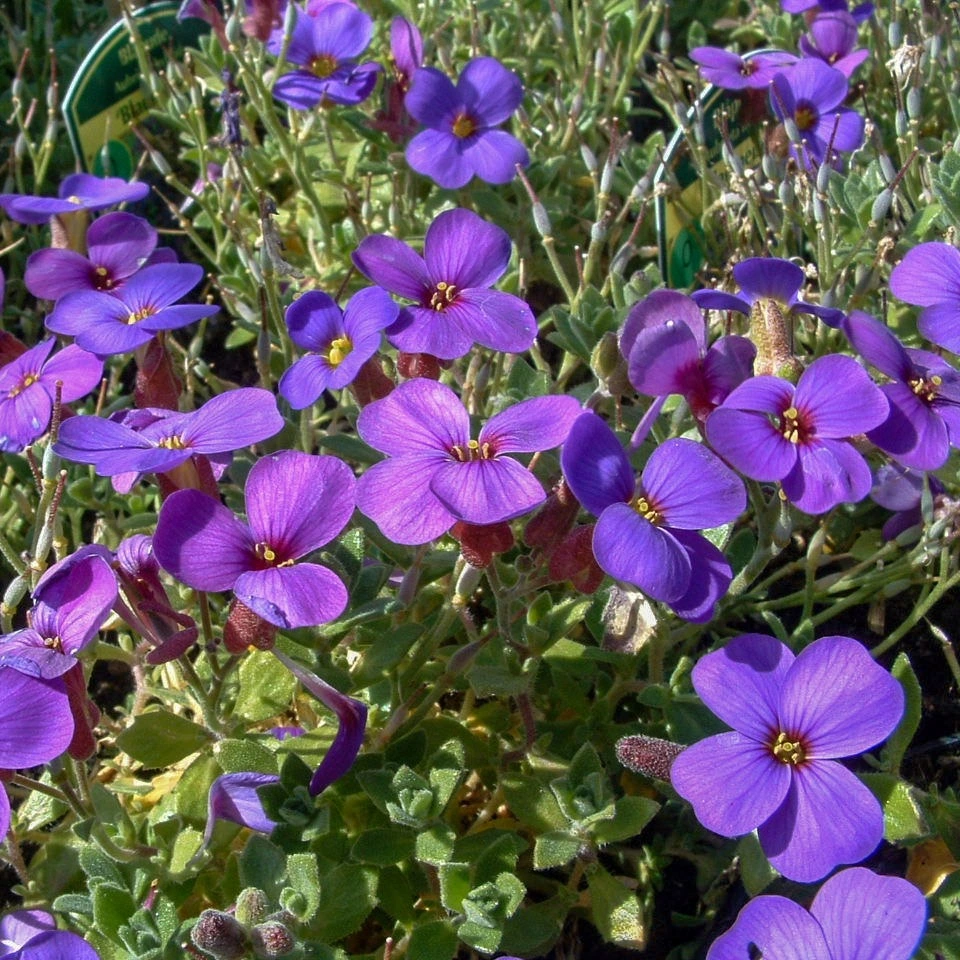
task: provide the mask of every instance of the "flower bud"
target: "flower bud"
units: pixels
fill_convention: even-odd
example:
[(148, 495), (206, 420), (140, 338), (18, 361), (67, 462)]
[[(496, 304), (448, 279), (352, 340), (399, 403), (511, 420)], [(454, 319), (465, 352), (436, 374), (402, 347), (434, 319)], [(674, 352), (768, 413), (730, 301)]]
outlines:
[(669, 781), (669, 771), (674, 760), (683, 750), (682, 745), (660, 738), (639, 734), (624, 737), (617, 741), (615, 748), (617, 758), (627, 769), (661, 781)]
[(231, 915), (218, 910), (206, 909), (202, 913), (198, 921), (191, 931), (191, 939), (195, 946), (219, 960), (240, 960), (247, 956), (249, 946), (246, 932), (241, 924)]
[(232, 654), (242, 654), (251, 646), (261, 650), (273, 649), (277, 633), (277, 627), (264, 620), (251, 609), (235, 598), (231, 603), (227, 620), (224, 626), (223, 637), (224, 646)]
[(891, 206), (893, 194), (890, 188), (884, 188), (876, 198), (871, 209), (870, 220), (877, 223), (886, 218)]
[(264, 892), (257, 887), (247, 887), (238, 894), (235, 911), (238, 921), (245, 926), (250, 926), (260, 923), (267, 917), (269, 910), (269, 902)]
[(910, 119), (920, 119), (922, 108), (922, 95), (919, 87), (913, 87), (907, 92), (906, 103), (907, 113)]
[(598, 162), (596, 156), (587, 144), (583, 143), (580, 147), (581, 156), (584, 164), (587, 170), (591, 175), (595, 174), (598, 168)]
[(287, 956), (296, 948), (296, 941), (285, 925), (277, 921), (270, 921), (254, 927), (251, 933), (251, 939), (255, 956), (264, 960), (271, 958)]

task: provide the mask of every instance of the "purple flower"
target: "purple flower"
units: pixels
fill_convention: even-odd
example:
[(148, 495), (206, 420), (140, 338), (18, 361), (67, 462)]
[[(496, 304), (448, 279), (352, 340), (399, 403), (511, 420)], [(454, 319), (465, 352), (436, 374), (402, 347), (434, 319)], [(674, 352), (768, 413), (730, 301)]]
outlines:
[(733, 572), (720, 551), (696, 531), (735, 521), (747, 505), (743, 482), (703, 445), (687, 439), (670, 439), (653, 450), (638, 481), (623, 449), (612, 430), (594, 413), (586, 412), (577, 419), (562, 450), (561, 460), (566, 482), (583, 506), (599, 517), (593, 536), (593, 550), (598, 564), (608, 575), (635, 585), (652, 598), (668, 604), (680, 617), (695, 622), (706, 622), (729, 585)]
[(0, 918), (0, 956), (8, 960), (61, 960), (67, 956), (72, 960), (99, 960), (99, 956), (93, 947), (77, 934), (67, 931), (58, 930), (53, 916), (44, 910), (33, 909), (16, 911)]
[(143, 269), (127, 280), (115, 295), (91, 291), (75, 292), (61, 298), (45, 321), (48, 329), (54, 332), (74, 336), (78, 345), (101, 357), (128, 352), (148, 343), (157, 332), (179, 328), (216, 313), (218, 308), (212, 305), (177, 305), (178, 301), (200, 282), (204, 274), (203, 268), (196, 264), (164, 263)]
[(907, 303), (923, 307), (918, 322), (918, 330), (928, 340), (954, 353), (960, 353), (960, 252), (948, 244), (940, 242), (922, 243), (911, 249), (891, 273), (890, 290), (898, 298)]
[[(897, 464), (884, 464), (877, 470), (874, 485), (870, 493), (871, 500), (895, 513), (883, 525), (881, 535), (884, 541), (894, 540), (908, 530), (919, 527), (923, 522), (922, 505), (925, 477), (924, 473), (916, 473)], [(945, 487), (936, 476), (930, 474), (927, 478), (931, 495), (935, 498), (945, 493)]]
[(112, 292), (139, 269), (153, 253), (157, 242), (157, 232), (147, 221), (132, 214), (118, 212), (104, 215), (92, 223), (86, 233), (87, 257), (69, 249), (48, 248), (34, 252), (27, 261), (24, 278), (25, 285), (34, 296), (54, 301), (71, 292), (84, 290)]
[(276, 822), (267, 816), (257, 792), (260, 787), (279, 783), (279, 775), (250, 772), (236, 772), (221, 775), (213, 781), (208, 798), (208, 816), (202, 846), (208, 846), (217, 820), (226, 820), (249, 829), (268, 834), (277, 826)]
[[(842, 11), (846, 12), (848, 8), (847, 0), (782, 0), (782, 7), (784, 11), (791, 13), (803, 13), (809, 10), (818, 10), (824, 12)], [(862, 2), (852, 10), (852, 15), (857, 23), (861, 23), (873, 13), (874, 7), (873, 2)]]
[(337, 536), (349, 520), (355, 506), (355, 480), (348, 466), (334, 457), (309, 455), (293, 451), (285, 451), (260, 459), (251, 470), (246, 481), (247, 524), (214, 499), (196, 490), (181, 490), (168, 497), (161, 509), (153, 542), (155, 555), (163, 568), (187, 585), (203, 591), (232, 590), (239, 600), (269, 623), (289, 628), (322, 624), (339, 616), (347, 606), (347, 590), (339, 578), (325, 566), (297, 561)]
[(46, 578), (34, 593), (35, 604), (28, 617), (31, 626), (0, 639), (0, 667), (10, 667), (27, 675), (47, 679), (61, 676), (78, 663), (76, 655), (96, 637), (117, 599), (116, 577), (105, 559), (96, 555), (87, 555), (77, 562), (64, 567), (61, 575)]
[(403, 93), (409, 91), (415, 71), (423, 65), (423, 43), (421, 35), (416, 26), (403, 17), (398, 16), (391, 19), (390, 40), (391, 59), (394, 65), (397, 83)]
[(355, 105), (366, 99), (372, 91), (381, 66), (373, 62), (357, 65), (356, 60), (369, 45), (373, 29), (373, 20), (350, 3), (327, 3), (310, 16), (299, 7), (286, 59), (302, 68), (283, 75), (274, 83), (273, 92), (276, 98), (298, 110), (307, 110), (325, 102), (349, 105)]
[(275, 398), (270, 392), (259, 388), (240, 388), (213, 397), (196, 411), (185, 413), (150, 408), (133, 411), (133, 426), (110, 419), (93, 416), (73, 417), (62, 424), (55, 450), (61, 457), (76, 462), (92, 464), (100, 476), (112, 476), (120, 474), (163, 473), (174, 469), (196, 455), (214, 455), (243, 448), (271, 437), (283, 428), (284, 422), (278, 411)]
[(773, 866), (787, 878), (801, 882), (817, 881), (838, 865), (859, 862), (872, 853), (883, 837), (883, 813), (878, 801), (862, 782), (837, 760), (861, 753), (886, 738), (896, 728), (905, 707), (902, 686), (873, 660), (862, 645), (849, 637), (831, 636), (814, 641), (797, 656), (776, 639), (758, 634), (745, 634), (701, 659), (692, 672), (693, 684), (703, 703), (734, 730), (693, 743), (674, 761), (669, 775), (676, 791), (693, 805), (698, 820), (709, 830), (730, 838), (758, 829), (760, 845)]
[(99, 210), (122, 203), (142, 200), (149, 194), (149, 186), (145, 183), (133, 182), (129, 183), (119, 178), (102, 178), (82, 173), (68, 176), (62, 182), (59, 189), (59, 198), (52, 198), (13, 194), (0, 194), (0, 206), (10, 218), (24, 224), (43, 224), (53, 215), (86, 210)]
[(804, 372), (796, 385), (774, 376), (757, 376), (737, 387), (706, 421), (706, 436), (711, 446), (742, 474), (760, 481), (780, 481), (786, 497), (805, 513), (820, 514), (843, 502), (856, 503), (868, 494), (871, 484), (870, 470), (862, 456), (845, 439), (878, 427), (888, 417), (889, 403), (859, 364), (848, 356), (832, 355), (818, 358)]
[(416, 135), (406, 149), (406, 160), (415, 171), (429, 177), (442, 187), (449, 189), (463, 187), (475, 176), (488, 183), (497, 184), (507, 183), (515, 177), (517, 163), (526, 166), (529, 162), (528, 153), (518, 139), (498, 128), (514, 113), (524, 96), (520, 78), (494, 58), (482, 57), (471, 60), (462, 71), (456, 87), (446, 75), (433, 68), (421, 68), (416, 71), (405, 101), (407, 112), (427, 128)]
[(0, 450), (7, 452), (20, 452), (44, 434), (50, 422), (58, 381), (61, 385), (61, 401), (67, 404), (84, 396), (99, 384), (104, 367), (101, 360), (75, 345), (67, 346), (51, 357), (55, 339), (49, 338), (26, 351), (0, 369)]
[(652, 293), (631, 308), (620, 337), (620, 349), (628, 359), (628, 374), (631, 383), (639, 393), (650, 396), (683, 395), (697, 420), (703, 421), (729, 394), (732, 390), (751, 375), (756, 348), (748, 339), (737, 336), (720, 337), (710, 348), (706, 348), (706, 328), (701, 310), (691, 298), (673, 291), (661, 290)]
[(581, 408), (575, 398), (555, 396), (533, 398), (514, 405), (492, 417), (481, 430), (476, 440), (471, 439), (469, 414), (451, 388), (432, 380), (419, 378), (402, 383), (386, 397), (363, 408), (356, 426), (362, 440), (389, 458), (371, 466), (358, 481), (357, 504), (362, 513), (374, 520), (386, 536), (398, 544), (424, 544), (447, 532), (457, 520), (476, 525), (487, 525), (509, 520), (530, 511), (546, 499), (546, 493), (535, 475), (508, 454), (547, 450), (562, 443)]
[(704, 289), (693, 292), (691, 296), (698, 306), (705, 309), (738, 311), (751, 317), (752, 323), (756, 313), (769, 310), (771, 305), (782, 313), (793, 312), (814, 314), (831, 327), (839, 327), (845, 315), (841, 310), (808, 303), (799, 299), (799, 294), (804, 282), (804, 272), (799, 266), (785, 259), (766, 257), (756, 257), (741, 261), (733, 267), (733, 277), (741, 289), (738, 295), (711, 289)]
[(892, 381), (880, 386), (890, 405), (889, 415), (883, 423), (866, 434), (868, 438), (904, 466), (923, 471), (937, 469), (945, 463), (951, 446), (960, 445), (960, 373), (937, 355), (926, 351), (905, 348), (893, 332), (872, 316), (855, 310), (845, 322), (844, 330), (857, 352)]
[(809, 33), (800, 38), (799, 47), (805, 57), (814, 57), (823, 61), (841, 72), (849, 79), (853, 73), (870, 55), (867, 49), (855, 50), (858, 37), (858, 26), (856, 20), (844, 9), (824, 12), (818, 15), (809, 28)]
[(709, 46), (701, 46), (690, 51), (689, 57), (698, 64), (705, 79), (719, 87), (730, 90), (752, 89), (767, 89), (774, 75), (785, 67), (794, 64), (798, 59), (795, 55), (782, 51), (771, 51), (749, 55), (744, 57), (720, 48)]
[(863, 144), (865, 119), (855, 111), (842, 106), (848, 94), (848, 80), (844, 73), (815, 58), (800, 60), (788, 71), (774, 76), (771, 89), (771, 105), (776, 116), (784, 122), (793, 121), (803, 144), (803, 151), (798, 151), (791, 143), (790, 152), (808, 169), (826, 163), (836, 163), (837, 153), (853, 151)]
[(925, 897), (912, 883), (899, 877), (879, 876), (860, 866), (840, 871), (822, 885), (808, 911), (785, 897), (767, 895), (754, 898), (741, 910), (733, 927), (714, 942), (707, 955), (707, 960), (743, 960), (754, 955), (776, 960), (910, 960), (924, 932), (927, 911)]
[(291, 339), (297, 346), (311, 352), (295, 362), (283, 375), (277, 388), (293, 409), (302, 409), (314, 403), (326, 389), (342, 389), (353, 381), (362, 367), (379, 349), (382, 330), (397, 319), (399, 309), (383, 289), (377, 288), (362, 289), (352, 297), (345, 309), (341, 310), (330, 296), (320, 291), (307, 292), (288, 307), (285, 316)]
[(352, 256), (356, 268), (375, 283), (394, 294), (414, 301), (415, 305), (401, 308), (398, 321), (387, 330), (388, 339), (397, 349), (409, 353), (427, 353), (442, 359), (455, 359), (467, 353), (475, 343), (499, 351), (517, 353), (527, 350), (536, 339), (537, 325), (530, 308), (517, 296), (489, 289), (507, 269), (512, 245), (506, 232), (468, 210), (456, 209), (438, 214), (425, 234), (423, 258), (398, 239), (382, 235), (366, 236)]

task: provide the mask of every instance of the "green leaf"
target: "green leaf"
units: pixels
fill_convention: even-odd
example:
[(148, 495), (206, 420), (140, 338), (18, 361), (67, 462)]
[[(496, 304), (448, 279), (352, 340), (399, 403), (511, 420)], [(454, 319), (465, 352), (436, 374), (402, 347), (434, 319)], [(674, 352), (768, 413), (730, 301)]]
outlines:
[(438, 866), (448, 862), (453, 851), (456, 837), (455, 832), (447, 824), (437, 823), (416, 834), (414, 853), (416, 860)]
[(320, 901), (320, 882), (317, 857), (309, 853), (297, 853), (287, 857), (287, 879), (297, 899), (281, 897), (282, 905), (304, 923), (309, 923), (317, 912)]
[(759, 843), (757, 836), (752, 833), (743, 837), (737, 845), (737, 854), (740, 858), (742, 881), (747, 892), (751, 897), (756, 896), (763, 892), (778, 875), (776, 871), (770, 864)]
[(441, 903), (449, 911), (456, 913), (462, 912), (463, 899), (468, 895), (472, 887), (470, 865), (466, 863), (445, 863), (440, 866), (439, 873)]
[(930, 830), (909, 785), (892, 774), (882, 773), (866, 773), (860, 777), (881, 803), (884, 813), (884, 838), (891, 842), (895, 842), (927, 835)]
[(138, 907), (129, 891), (104, 882), (93, 889), (92, 896), (93, 914), (95, 926), (112, 938), (117, 940), (119, 928), (126, 923)]
[(621, 841), (637, 836), (660, 809), (660, 804), (649, 798), (637, 796), (625, 796), (615, 802), (615, 813), (613, 819), (601, 821), (592, 824), (589, 831), (591, 836), (598, 845)]
[(590, 893), (593, 921), (605, 941), (636, 949), (643, 949), (647, 936), (641, 906), (636, 895), (599, 866), (588, 877), (588, 887)]
[(519, 774), (505, 774), (500, 782), (509, 808), (520, 822), (539, 831), (555, 830), (566, 826), (567, 821), (554, 795), (537, 779)]
[(117, 739), (117, 746), (134, 759), (151, 768), (161, 768), (169, 766), (197, 751), (212, 739), (205, 728), (171, 712), (161, 709), (143, 713), (135, 718), (133, 723)]
[(212, 752), (225, 773), (248, 772), (276, 774), (278, 770), (277, 756), (264, 745), (248, 739), (226, 739), (217, 742)]
[(254, 651), (246, 654), (239, 670), (239, 690), (233, 711), (235, 715), (252, 722), (257, 722), (273, 718), (288, 709), (294, 693), (296, 681), (290, 671), (275, 657), (266, 651)]
[(328, 942), (334, 942), (356, 931), (376, 905), (377, 872), (370, 867), (353, 864), (340, 864), (321, 878), (321, 891), (319, 907), (317, 913), (319, 919), (315, 923), (318, 939)]
[(380, 866), (395, 864), (407, 860), (414, 855), (414, 835), (408, 830), (396, 828), (377, 828), (364, 831), (358, 838), (351, 849), (351, 859)]
[(239, 859), (240, 882), (243, 887), (257, 887), (264, 891), (270, 899), (278, 899), (286, 871), (286, 858), (283, 852), (267, 838), (254, 832), (249, 838)]
[(504, 925), (500, 949), (511, 955), (524, 956), (546, 956), (562, 932), (569, 910), (578, 901), (577, 893), (561, 887), (556, 896), (548, 900), (528, 906), (522, 906)]
[(200, 848), (204, 836), (200, 831), (190, 828), (185, 828), (178, 833), (174, 841), (170, 855), (169, 870), (172, 875), (180, 874), (186, 871), (191, 860)]
[(916, 732), (920, 722), (922, 709), (922, 696), (920, 686), (907, 655), (901, 652), (897, 657), (891, 670), (892, 675), (896, 678), (903, 688), (905, 696), (905, 709), (902, 719), (888, 739), (884, 753), (885, 767), (891, 773), (898, 772), (906, 751)]
[(451, 960), (457, 952), (458, 944), (458, 936), (451, 924), (445, 921), (436, 921), (426, 923), (415, 928), (411, 935), (407, 952), (410, 957), (419, 960)]
[(563, 831), (552, 831), (536, 837), (533, 856), (533, 863), (534, 869), (541, 870), (561, 866), (576, 858), (583, 843), (580, 839)]

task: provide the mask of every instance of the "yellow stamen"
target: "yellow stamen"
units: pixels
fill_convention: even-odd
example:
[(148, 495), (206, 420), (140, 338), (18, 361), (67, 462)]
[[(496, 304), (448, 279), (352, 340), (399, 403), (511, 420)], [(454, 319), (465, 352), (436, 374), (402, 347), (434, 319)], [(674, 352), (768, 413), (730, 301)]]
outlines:
[(158, 446), (164, 448), (174, 450), (182, 450), (187, 448), (185, 444), (180, 436), (171, 436), (163, 438), (158, 442)]
[(804, 762), (805, 758), (805, 752), (802, 743), (798, 740), (792, 741), (788, 738), (788, 734), (780, 731), (771, 747), (773, 754), (778, 760), (796, 766)]
[(18, 396), (21, 392), (38, 381), (40, 377), (36, 374), (28, 374), (22, 378), (19, 384), (10, 389), (8, 393), (8, 397), (11, 398)]
[(467, 114), (464, 113), (457, 116), (453, 122), (452, 131), (457, 138), (466, 138), (472, 135), (476, 131), (477, 126), (474, 120)]
[(336, 58), (329, 54), (322, 54), (310, 61), (310, 68), (314, 75), (321, 79), (326, 78), (333, 74), (337, 67), (337, 62)]
[(792, 406), (783, 411), (782, 417), (782, 435), (792, 443), (797, 444), (800, 440), (799, 422), (798, 421), (799, 414), (798, 409)]
[(126, 319), (126, 324), (131, 325), (137, 323), (155, 314), (157, 310), (151, 306), (147, 306), (134, 313), (130, 313)]
[(651, 523), (656, 525), (662, 522), (662, 514), (644, 497), (638, 497), (634, 502), (633, 506), (639, 514)]
[(330, 345), (327, 357), (328, 363), (333, 367), (338, 367), (353, 349), (352, 342), (348, 336), (344, 335), (334, 339)]
[(430, 299), (429, 304), (435, 311), (441, 311), (455, 301), (457, 294), (457, 287), (453, 284), (451, 284), (441, 281), (436, 284), (435, 290)]

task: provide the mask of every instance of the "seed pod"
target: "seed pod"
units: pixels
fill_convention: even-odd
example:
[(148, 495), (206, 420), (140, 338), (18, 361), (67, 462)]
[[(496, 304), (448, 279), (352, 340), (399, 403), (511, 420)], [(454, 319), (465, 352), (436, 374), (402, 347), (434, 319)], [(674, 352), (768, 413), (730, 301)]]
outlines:
[(598, 168), (597, 158), (589, 146), (584, 143), (580, 145), (581, 156), (584, 164), (587, 170), (591, 175), (595, 174)]
[(876, 198), (871, 209), (871, 221), (877, 223), (886, 218), (891, 206), (893, 195), (891, 188), (884, 188)]
[(912, 87), (907, 94), (906, 101), (907, 113), (910, 119), (919, 119), (922, 108), (922, 95), (919, 87)]

